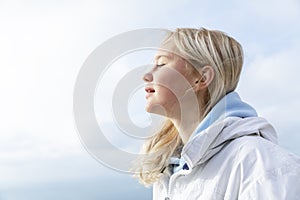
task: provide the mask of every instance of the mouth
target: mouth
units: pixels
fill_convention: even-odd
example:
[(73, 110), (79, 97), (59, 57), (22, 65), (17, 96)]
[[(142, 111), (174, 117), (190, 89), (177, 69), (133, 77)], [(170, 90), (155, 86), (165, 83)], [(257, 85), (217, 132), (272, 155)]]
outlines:
[(154, 92), (155, 94), (155, 89), (153, 87), (149, 86), (148, 85), (145, 89), (145, 90), (147, 94), (146, 95), (146, 99), (148, 99)]

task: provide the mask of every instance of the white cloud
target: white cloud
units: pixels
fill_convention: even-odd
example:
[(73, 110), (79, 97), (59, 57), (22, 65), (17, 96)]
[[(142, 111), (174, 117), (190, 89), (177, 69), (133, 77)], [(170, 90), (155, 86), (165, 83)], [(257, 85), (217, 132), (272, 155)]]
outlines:
[(254, 16), (262, 21), (272, 23), (272, 25), (274, 25), (280, 23), (285, 23), (288, 21), (296, 22), (299, 19), (300, 15), (300, 2), (296, 0), (277, 1), (271, 0), (260, 1), (258, 0), (251, 0), (253, 1), (239, 2), (244, 5), (244, 8), (248, 8), (251, 13), (252, 11)]
[[(63, 179), (66, 168), (55, 168), (56, 164), (61, 165), (83, 161), (85, 155), (90, 158), (80, 143), (75, 127), (72, 112), (72, 98), (75, 80), (79, 69), (89, 53), (99, 44), (100, 40), (106, 37), (107, 32), (97, 36), (99, 40), (95, 42), (95, 28), (98, 23), (103, 24), (108, 11), (103, 8), (102, 12), (96, 4), (84, 4), (80, 3), (70, 7), (67, 3), (62, 7), (55, 5), (51, 7), (40, 5), (35, 5), (14, 1), (10, 1), (4, 4), (2, 0), (0, 11), (0, 24), (1, 28), (0, 47), (1, 58), (0, 63), (0, 89), (1, 93), (0, 116), (1, 123), (0, 128), (0, 136), (1, 188), (12, 187), (19, 184), (24, 185), (34, 182), (46, 182), (50, 180), (59, 180)], [(82, 165), (82, 169), (75, 168), (72, 172), (68, 169), (67, 178), (82, 177), (87, 177), (85, 171), (87, 167)], [(91, 177), (94, 171), (90, 170)]]
[[(245, 93), (252, 96), (253, 99), (258, 96), (262, 96), (267, 99), (266, 102), (275, 102), (281, 105), (286, 103), (287, 97), (290, 103), (292, 101), (296, 98), (300, 98), (300, 91), (298, 87), (296, 87), (299, 83), (298, 75), (300, 71), (298, 64), (300, 60), (298, 54), (300, 47), (299, 42), (294, 42), (293, 46), (287, 48), (283, 48), (280, 52), (277, 52), (271, 55), (259, 55), (251, 62), (249, 66), (245, 66), (242, 76), (241, 81), (241, 85), (244, 89)], [(265, 104), (265, 101), (260, 103)]]

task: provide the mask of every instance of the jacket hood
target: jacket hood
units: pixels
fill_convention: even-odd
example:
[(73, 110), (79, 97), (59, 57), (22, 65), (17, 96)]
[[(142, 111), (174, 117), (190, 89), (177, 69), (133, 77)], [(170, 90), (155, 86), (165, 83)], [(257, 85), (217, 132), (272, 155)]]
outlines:
[(196, 165), (204, 163), (212, 157), (217, 153), (229, 142), (237, 138), (244, 136), (251, 135), (255, 134), (264, 138), (274, 143), (277, 143), (277, 136), (275, 131), (271, 124), (267, 122), (264, 118), (256, 117), (249, 117), (245, 118), (237, 117), (229, 117), (217, 121), (212, 125), (194, 135), (184, 147), (182, 151), (182, 156), (186, 162), (189, 168), (193, 168)]
[(252, 117), (256, 117), (257, 113), (255, 109), (251, 106), (242, 100), (237, 92), (233, 91), (224, 96), (212, 109), (208, 114), (201, 122), (196, 129), (196, 131), (192, 134), (194, 135), (209, 127), (211, 125), (216, 121), (218, 121), (227, 117), (239, 117), (243, 118)]

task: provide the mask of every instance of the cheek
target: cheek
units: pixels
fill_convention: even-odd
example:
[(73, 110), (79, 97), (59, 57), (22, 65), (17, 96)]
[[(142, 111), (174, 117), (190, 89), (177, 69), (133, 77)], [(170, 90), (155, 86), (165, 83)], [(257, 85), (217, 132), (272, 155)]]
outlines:
[[(187, 79), (184, 75), (176, 70), (165, 67), (166, 68), (162, 68), (155, 78), (155, 84), (159, 86), (163, 92), (164, 93), (167, 95), (167, 94), (171, 96), (176, 96), (173, 94), (176, 94), (178, 96), (182, 95), (182, 91), (183, 93), (189, 86)], [(168, 90), (169, 92), (165, 91)]]
[(157, 92), (156, 97), (157, 103), (158, 103), (162, 106), (168, 111), (174, 107), (174, 106), (178, 101), (176, 96), (169, 88), (163, 87), (159, 87), (158, 91)]

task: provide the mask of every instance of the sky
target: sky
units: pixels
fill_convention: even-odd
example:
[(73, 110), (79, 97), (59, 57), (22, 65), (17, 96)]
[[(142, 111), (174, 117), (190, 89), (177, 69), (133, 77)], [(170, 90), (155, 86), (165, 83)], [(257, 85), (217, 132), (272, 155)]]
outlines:
[[(182, 0), (150, 1), (126, 0), (122, 1), (110, 0), (40, 1), (0, 0), (0, 118), (1, 122), (0, 127), (0, 200), (71, 199), (83, 199), (87, 200), (102, 199), (151, 199), (151, 189), (146, 189), (128, 174), (119, 172), (103, 165), (87, 152), (76, 129), (73, 112), (73, 95), (75, 82), (83, 64), (91, 53), (101, 44), (114, 36), (128, 31), (145, 28), (158, 28), (173, 29), (179, 27), (205, 28), (221, 30), (236, 38), (243, 46), (245, 53), (245, 62), (237, 90), (243, 99), (256, 108), (260, 116), (267, 118), (277, 130), (280, 145), (300, 156), (300, 126), (298, 114), (300, 110), (299, 66), (300, 38), (300, 2), (296, 0), (279, 1), (275, 0), (223, 1)], [(116, 69), (110, 72), (96, 95), (97, 103), (95, 107), (97, 112), (110, 112), (102, 107), (103, 101), (109, 103), (110, 99), (106, 96), (126, 71), (130, 69), (129, 65), (149, 64), (151, 58), (140, 56), (136, 53), (115, 63)], [(124, 150), (137, 152), (141, 141), (133, 141), (125, 135), (119, 134), (112, 119), (107, 118), (104, 123), (107, 128), (106, 135), (109, 141)], [(133, 94), (129, 104), (128, 111), (135, 122), (141, 126), (149, 124), (150, 116), (142, 110), (145, 101), (140, 88)]]

